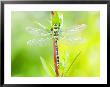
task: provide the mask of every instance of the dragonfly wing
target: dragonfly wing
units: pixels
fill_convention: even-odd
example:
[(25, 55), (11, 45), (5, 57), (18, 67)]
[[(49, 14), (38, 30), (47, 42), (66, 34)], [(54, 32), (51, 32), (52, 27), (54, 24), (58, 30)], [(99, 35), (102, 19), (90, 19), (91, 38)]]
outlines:
[(60, 36), (61, 41), (62, 39), (63, 41), (64, 42), (68, 42), (68, 41), (72, 43), (78, 43), (84, 41), (84, 38), (82, 38), (82, 32), (86, 27), (86, 25), (84, 24), (80, 24), (82, 25), (77, 25), (70, 28), (66, 29), (60, 32), (63, 34)]
[(85, 39), (80, 37), (72, 37), (68, 38), (70, 37), (66, 38), (68, 37), (64, 37), (59, 40), (64, 44), (70, 43), (71, 44), (76, 44), (77, 45), (85, 41)]
[(73, 37), (75, 36), (69, 37), (65, 37), (67, 36), (64, 37), (59, 39), (59, 41), (63, 43), (64, 44), (72, 44), (77, 45), (85, 42), (85, 38), (84, 38), (77, 36)]
[(43, 29), (40, 29), (32, 27), (27, 27), (26, 30), (27, 31), (31, 34), (37, 37), (43, 37), (51, 35), (50, 34), (50, 33)]
[(46, 26), (42, 25), (41, 23), (37, 23), (41, 28), (46, 29)]
[(63, 30), (64, 31), (60, 31), (63, 33), (64, 32), (69, 33), (73, 33), (80, 32), (85, 29), (87, 25), (86, 24), (82, 24), (80, 25), (76, 25)]
[(40, 38), (34, 38), (36, 39), (32, 39), (27, 41), (27, 45), (32, 46), (46, 46), (50, 44), (51, 44), (51, 38), (42, 38), (38, 39)]

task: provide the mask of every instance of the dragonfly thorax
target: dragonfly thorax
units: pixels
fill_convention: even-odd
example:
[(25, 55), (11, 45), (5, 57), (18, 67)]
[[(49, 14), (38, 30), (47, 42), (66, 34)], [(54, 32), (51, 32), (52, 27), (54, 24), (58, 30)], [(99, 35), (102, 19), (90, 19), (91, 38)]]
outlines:
[(54, 24), (52, 28), (52, 37), (56, 42), (58, 39), (59, 32), (60, 26), (60, 24)]

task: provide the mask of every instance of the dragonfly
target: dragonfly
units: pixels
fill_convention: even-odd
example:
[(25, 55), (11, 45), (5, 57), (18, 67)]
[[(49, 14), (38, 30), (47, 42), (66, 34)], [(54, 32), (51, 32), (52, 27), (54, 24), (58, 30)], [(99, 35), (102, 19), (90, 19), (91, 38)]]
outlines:
[(47, 26), (45, 26), (40, 23), (37, 24), (42, 28), (27, 27), (26, 30), (33, 35), (34, 35), (37, 37), (33, 39), (27, 41), (27, 44), (33, 46), (43, 46), (48, 44), (45, 44), (49, 42), (49, 40), (52, 40), (53, 42), (54, 58), (54, 64), (56, 75), (57, 76), (59, 76), (59, 70), (58, 72), (59, 64), (60, 61), (59, 60), (58, 45), (58, 41), (60, 40), (64, 40), (62, 41), (66, 40), (72, 42), (70, 41), (74, 42), (78, 40), (81, 40), (81, 37), (77, 37), (79, 36), (77, 34), (81, 32), (81, 31), (85, 29), (86, 25), (87, 24), (82, 24), (73, 26), (66, 29), (62, 29), (63, 25), (63, 14), (60, 13), (56, 11), (52, 11), (50, 12), (51, 16), (51, 19), (50, 28), (48, 32), (46, 27)]

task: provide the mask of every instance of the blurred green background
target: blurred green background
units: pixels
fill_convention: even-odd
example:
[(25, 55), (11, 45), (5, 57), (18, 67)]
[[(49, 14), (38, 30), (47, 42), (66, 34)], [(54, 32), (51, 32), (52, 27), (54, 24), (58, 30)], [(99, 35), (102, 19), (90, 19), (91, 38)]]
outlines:
[[(49, 28), (50, 30), (50, 25), (49, 20), (51, 20), (51, 15), (49, 11), (12, 11), (11, 14), (11, 76), (28, 77), (44, 77), (49, 76), (47, 77), (55, 76), (55, 74), (53, 70), (52, 71), (52, 66), (54, 69), (53, 58), (53, 46), (52, 41), (47, 42), (50, 44), (40, 47), (42, 46), (31, 46), (27, 45), (27, 41), (31, 39), (36, 38), (35, 36), (26, 31), (26, 28), (30, 26), (37, 28), (39, 28), (39, 25), (38, 27), (37, 22), (42, 24), (46, 26), (48, 30)], [(100, 12), (96, 11), (61, 11), (61, 12), (63, 15), (63, 26), (62, 30), (63, 30), (74, 25), (86, 24), (87, 25), (86, 28), (77, 35), (84, 39), (84, 41), (82, 42), (78, 41), (77, 43), (79, 44), (74, 44), (74, 40), (73, 43), (68, 41), (69, 40), (59, 40), (58, 45), (59, 49), (60, 63), (61, 64), (60, 73), (65, 72), (64, 76), (67, 77), (93, 77), (100, 76), (100, 24)], [(74, 64), (72, 64), (71, 68), (66, 72), (71, 64), (73, 60), (75, 57), (79, 52), (81, 52), (77, 59), (75, 60)], [(66, 34), (67, 33), (63, 34), (66, 35)], [(65, 64), (65, 69), (64, 67)]]

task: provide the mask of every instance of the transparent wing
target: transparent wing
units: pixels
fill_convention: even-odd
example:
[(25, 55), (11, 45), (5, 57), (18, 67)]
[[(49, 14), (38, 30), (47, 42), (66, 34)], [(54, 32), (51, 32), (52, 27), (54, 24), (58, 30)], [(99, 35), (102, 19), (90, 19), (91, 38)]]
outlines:
[(61, 31), (61, 33), (60, 37), (59, 37), (62, 42), (63, 40), (63, 44), (64, 42), (68, 42), (69, 40), (69, 43), (77, 43), (85, 41), (83, 40), (85, 39), (81, 37), (84, 37), (82, 36), (82, 32), (86, 27), (86, 25), (84, 24), (80, 24), (82, 25), (77, 25), (66, 29)]
[(51, 38), (51, 32), (48, 32), (46, 29), (46, 27), (38, 22), (36, 22), (38, 26), (38, 28), (30, 27), (26, 27), (26, 32), (27, 30), (30, 34), (35, 36), (35, 38), (27, 41), (27, 45), (32, 46), (45, 46), (50, 44)]
[(31, 34), (37, 37), (43, 37), (51, 35), (50, 34), (50, 32), (45, 31), (47, 30), (41, 29), (40, 29), (32, 27), (27, 27), (26, 30), (27, 31)]
[(69, 32), (69, 34), (72, 33), (80, 32), (85, 29), (87, 25), (86, 24), (82, 24), (80, 25), (76, 25), (63, 30), (60, 32), (68, 34)]
[(37, 38), (35, 38), (27, 41), (27, 45), (32, 46), (45, 46), (50, 45), (52, 40), (50, 39), (52, 38), (39, 38), (41, 39)]

